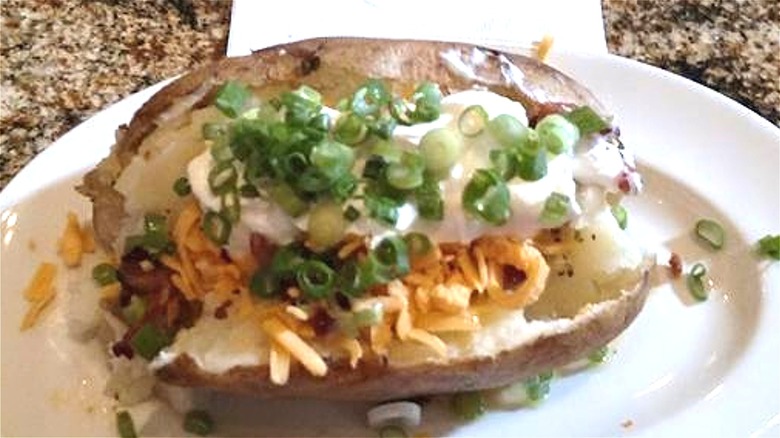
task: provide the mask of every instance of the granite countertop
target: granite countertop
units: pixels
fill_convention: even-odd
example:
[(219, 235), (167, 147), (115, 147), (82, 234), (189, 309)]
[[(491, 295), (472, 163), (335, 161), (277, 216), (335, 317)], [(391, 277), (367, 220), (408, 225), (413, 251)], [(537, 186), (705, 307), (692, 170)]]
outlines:
[[(28, 162), (60, 136), (98, 111), (134, 92), (224, 54), (231, 3), (227, 0), (103, 0), (89, 1), (67, 0), (4, 0), (0, 3), (0, 190)], [(775, 124), (780, 124), (780, 47), (780, 3), (773, 0), (602, 0), (610, 52), (658, 66), (686, 76), (734, 98)]]

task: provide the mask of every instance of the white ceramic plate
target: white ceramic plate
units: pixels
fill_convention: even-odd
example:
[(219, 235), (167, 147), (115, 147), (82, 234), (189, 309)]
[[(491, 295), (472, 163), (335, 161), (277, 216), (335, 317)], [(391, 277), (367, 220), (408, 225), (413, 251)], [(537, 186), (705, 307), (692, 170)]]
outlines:
[[(555, 380), (549, 399), (535, 409), (492, 412), (476, 422), (465, 424), (451, 421), (441, 405), (427, 407), (421, 431), (433, 435), (483, 436), (516, 435), (664, 435), (739, 436), (780, 434), (780, 273), (780, 264), (759, 261), (752, 253), (752, 244), (766, 233), (780, 233), (780, 131), (765, 120), (719, 94), (669, 73), (618, 57), (557, 54), (551, 62), (587, 85), (615, 111), (626, 143), (635, 148), (645, 177), (647, 192), (630, 203), (630, 231), (662, 252), (676, 251), (688, 262), (703, 261), (709, 266), (715, 289), (708, 301), (694, 305), (681, 281), (656, 287), (637, 321), (614, 343), (617, 353), (607, 365)], [(2, 214), (2, 435), (115, 435), (111, 402), (101, 395), (105, 370), (98, 347), (74, 343), (66, 335), (63, 307), (66, 295), (62, 285), (53, 309), (36, 329), (20, 334), (18, 327), (26, 306), (20, 293), (40, 260), (55, 260), (54, 248), (68, 209), (88, 218), (88, 205), (71, 190), (76, 178), (108, 152), (116, 125), (128, 121), (135, 109), (157, 89), (159, 85), (111, 106), (61, 138), (27, 166), (0, 195)], [(287, 436), (372, 434), (363, 428), (365, 405), (259, 401), (213, 395), (208, 401), (222, 433)], [(693, 223), (700, 217), (713, 217), (726, 226), (728, 240), (724, 250), (714, 254), (697, 245), (690, 234)], [(153, 404), (135, 410), (141, 435), (178, 434), (178, 423), (167, 410)]]

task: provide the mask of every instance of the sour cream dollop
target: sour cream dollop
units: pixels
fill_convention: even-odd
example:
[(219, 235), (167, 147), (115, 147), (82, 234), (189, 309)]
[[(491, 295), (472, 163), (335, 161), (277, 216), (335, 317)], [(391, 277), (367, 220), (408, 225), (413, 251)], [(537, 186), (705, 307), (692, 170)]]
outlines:
[[(637, 192), (641, 187), (641, 179), (636, 171), (633, 158), (623, 146), (600, 135), (594, 134), (581, 138), (574, 149), (550, 158), (546, 175), (534, 182), (514, 178), (506, 182), (510, 195), (511, 214), (508, 221), (500, 227), (493, 226), (471, 216), (464, 210), (461, 200), (464, 189), (477, 169), (491, 167), (489, 155), (491, 150), (501, 148), (501, 144), (487, 131), (473, 137), (464, 137), (463, 152), (458, 162), (451, 169), (449, 177), (439, 182), (444, 203), (444, 220), (432, 221), (420, 218), (414, 205), (407, 204), (400, 208), (398, 220), (394, 228), (388, 228), (363, 214), (361, 218), (351, 224), (348, 231), (359, 234), (376, 235), (398, 232), (419, 231), (440, 242), (455, 241), (467, 242), (487, 233), (505, 233), (528, 238), (546, 226), (539, 221), (545, 202), (552, 193), (568, 196), (570, 202), (569, 220), (583, 216), (583, 209), (602, 203), (580, 202), (578, 196), (581, 188), (590, 186), (589, 197), (610, 192)], [(491, 118), (504, 114), (510, 115), (527, 125), (526, 111), (520, 103), (487, 90), (466, 90), (442, 98), (440, 117), (435, 121), (409, 126), (397, 126), (392, 137), (398, 145), (412, 149), (419, 147), (422, 137), (433, 128), (448, 128), (457, 131), (459, 117), (464, 110), (473, 105), (480, 105)], [(278, 244), (289, 244), (306, 228), (307, 217), (291, 218), (278, 205), (261, 198), (241, 198), (242, 211), (240, 221), (234, 228), (228, 246), (231, 250), (246, 250), (251, 232), (260, 233)], [(212, 193), (208, 183), (208, 174), (215, 162), (207, 149), (188, 164), (188, 175), (193, 193), (204, 209), (220, 210), (220, 199)], [(339, 113), (334, 109), (324, 108), (334, 119)], [(354, 172), (360, 172), (362, 166), (356, 164)], [(361, 208), (361, 202), (351, 202)]]

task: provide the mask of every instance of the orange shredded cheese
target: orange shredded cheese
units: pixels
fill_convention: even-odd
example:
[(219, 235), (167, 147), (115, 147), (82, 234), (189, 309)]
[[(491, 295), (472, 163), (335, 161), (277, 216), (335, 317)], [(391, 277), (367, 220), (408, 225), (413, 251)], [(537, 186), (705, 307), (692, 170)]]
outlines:
[(535, 56), (540, 62), (545, 62), (553, 45), (554, 41), (554, 36), (547, 34), (535, 45)]
[(440, 332), (471, 332), (479, 330), (481, 327), (479, 317), (469, 312), (453, 315), (435, 312), (419, 315), (415, 322), (416, 326), (424, 330), (435, 333)]
[(24, 292), (24, 297), (31, 304), (21, 323), (20, 329), (23, 331), (33, 327), (39, 319), (42, 313), (53, 299), (55, 295), (55, 291), (53, 285), (57, 270), (54, 264), (45, 262), (40, 264)]
[(442, 339), (424, 330), (417, 328), (412, 328), (407, 335), (409, 339), (416, 341), (429, 347), (440, 356), (446, 358), (447, 356), (447, 346), (442, 340)]
[(341, 343), (342, 347), (347, 351), (350, 357), (350, 366), (354, 369), (363, 355), (363, 351), (362, 347), (360, 343), (357, 339), (345, 338)]
[(320, 355), (297, 334), (282, 323), (278, 318), (273, 317), (262, 322), (262, 327), (266, 334), (286, 350), (313, 375), (318, 376), (324, 376), (327, 372), (328, 367)]
[(291, 363), (291, 357), (289, 352), (275, 342), (272, 342), (270, 350), (269, 363), (269, 373), (271, 382), (277, 385), (284, 385), (288, 382)]
[(308, 313), (301, 308), (293, 305), (289, 305), (285, 307), (285, 311), (297, 319), (301, 321), (308, 321), (309, 317)]
[(76, 267), (80, 265), (84, 250), (84, 243), (82, 231), (75, 213), (69, 212), (67, 216), (66, 226), (58, 242), (58, 253), (67, 267)]

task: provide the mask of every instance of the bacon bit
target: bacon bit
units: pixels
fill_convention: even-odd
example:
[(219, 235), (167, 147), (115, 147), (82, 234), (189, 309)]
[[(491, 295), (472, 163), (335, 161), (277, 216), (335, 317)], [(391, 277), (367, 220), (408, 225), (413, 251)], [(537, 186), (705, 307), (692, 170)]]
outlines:
[(234, 303), (230, 300), (228, 300), (224, 302), (216, 309), (215, 308), (214, 317), (217, 319), (223, 319), (227, 318), (228, 314), (227, 313), (227, 309)]
[(524, 282), (527, 278), (526, 272), (511, 265), (504, 265), (503, 269), (502, 282), (502, 286), (506, 289), (513, 289)]
[(31, 304), (21, 323), (20, 330), (24, 331), (34, 326), (42, 313), (52, 301), (55, 295), (55, 291), (53, 285), (57, 270), (55, 265), (51, 263), (41, 263), (37, 269), (30, 282), (24, 292), (24, 297)]
[(335, 326), (335, 319), (322, 307), (317, 307), (311, 316), (307, 318), (310, 325), (317, 336), (323, 336), (329, 333)]
[(133, 359), (134, 355), (134, 351), (132, 347), (128, 341), (123, 339), (117, 342), (112, 345), (111, 350), (115, 357), (120, 357), (124, 356), (128, 359)]
[(250, 238), (250, 250), (257, 263), (257, 267), (261, 268), (268, 265), (271, 261), (276, 250), (276, 245), (265, 236), (259, 233), (251, 233)]
[(631, 185), (628, 173), (622, 171), (617, 178), (618, 187), (620, 191), (627, 194), (631, 193)]
[(678, 278), (682, 275), (683, 269), (683, 263), (681, 258), (678, 254), (673, 252), (670, 257), (668, 262), (669, 264), (670, 272), (673, 278)]

